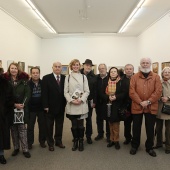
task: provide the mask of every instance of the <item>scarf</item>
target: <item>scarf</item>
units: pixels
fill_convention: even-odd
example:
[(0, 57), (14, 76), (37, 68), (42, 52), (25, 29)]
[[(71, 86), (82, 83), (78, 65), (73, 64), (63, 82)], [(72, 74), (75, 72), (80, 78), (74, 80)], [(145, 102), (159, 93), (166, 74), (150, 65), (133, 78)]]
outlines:
[(120, 79), (120, 77), (118, 77), (114, 80), (111, 80), (109, 77), (108, 86), (106, 87), (106, 91), (105, 91), (107, 95), (115, 94), (116, 90), (116, 84)]

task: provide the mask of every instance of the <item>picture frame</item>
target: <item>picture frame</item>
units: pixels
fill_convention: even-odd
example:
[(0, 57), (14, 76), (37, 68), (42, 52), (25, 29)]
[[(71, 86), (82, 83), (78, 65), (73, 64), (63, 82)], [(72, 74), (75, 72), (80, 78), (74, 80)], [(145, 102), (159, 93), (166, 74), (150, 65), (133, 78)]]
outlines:
[(152, 70), (153, 72), (158, 74), (159, 72), (159, 63), (158, 62), (154, 62), (153, 64), (152, 62)]
[(170, 67), (170, 62), (162, 62), (162, 70), (166, 67)]
[(0, 68), (2, 68), (2, 60), (0, 60)]
[(20, 69), (20, 70), (24, 72), (25, 70), (25, 62), (23, 62), (19, 61), (18, 64), (18, 65)]
[(69, 66), (67, 65), (62, 65), (62, 69), (61, 74), (66, 75), (70, 74), (69, 73)]
[(14, 60), (8, 60), (7, 63), (7, 70), (12, 62), (13, 64), (14, 62)]

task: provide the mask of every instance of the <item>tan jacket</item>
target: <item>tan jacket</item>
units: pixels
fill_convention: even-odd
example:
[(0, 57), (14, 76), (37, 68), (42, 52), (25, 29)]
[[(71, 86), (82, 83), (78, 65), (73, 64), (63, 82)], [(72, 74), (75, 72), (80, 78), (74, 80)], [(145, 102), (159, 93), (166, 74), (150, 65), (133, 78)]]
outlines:
[[(162, 81), (162, 83), (163, 93), (162, 93), (164, 97), (166, 97), (170, 96), (170, 80), (169, 80), (166, 82)], [(157, 118), (165, 120), (170, 120), (170, 115), (169, 115), (162, 113), (161, 112), (163, 104), (160, 100), (159, 102), (158, 113)], [(170, 105), (170, 101), (168, 101), (167, 100), (166, 105)]]
[[(130, 97), (132, 100), (132, 105), (131, 110), (132, 114), (146, 113), (157, 114), (158, 108), (158, 100), (160, 99), (162, 92), (162, 87), (159, 75), (151, 71), (146, 79), (145, 77), (144, 77), (141, 71), (132, 76), (130, 83), (130, 89), (129, 93)], [(151, 102), (151, 105), (148, 105), (148, 107), (144, 109), (143, 108), (140, 104), (143, 101), (145, 101), (148, 100)]]

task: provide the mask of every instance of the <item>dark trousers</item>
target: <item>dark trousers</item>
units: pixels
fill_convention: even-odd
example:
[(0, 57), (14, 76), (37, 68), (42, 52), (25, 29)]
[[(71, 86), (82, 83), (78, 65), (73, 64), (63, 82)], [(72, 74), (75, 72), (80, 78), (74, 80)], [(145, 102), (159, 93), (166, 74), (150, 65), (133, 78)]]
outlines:
[(133, 135), (131, 143), (132, 147), (137, 149), (138, 148), (140, 144), (141, 130), (142, 122), (143, 118), (143, 114), (145, 117), (145, 125), (147, 138), (145, 144), (146, 150), (149, 150), (153, 148), (154, 142), (154, 127), (156, 119), (156, 115), (153, 115), (149, 113), (144, 113), (142, 114), (133, 114)]
[[(61, 144), (62, 142), (62, 137), (63, 127), (64, 117), (64, 113), (61, 115), (54, 115), (50, 113), (46, 113), (45, 115), (46, 121), (46, 130), (47, 138), (47, 142), (49, 146), (54, 146), (54, 138), (55, 140), (55, 144)], [(53, 135), (54, 121), (55, 123), (55, 134), (53, 139)]]
[[(156, 145), (158, 146), (162, 146), (163, 144), (163, 133), (162, 135), (163, 128), (164, 120), (160, 119), (156, 119)], [(166, 140), (165, 144), (166, 150), (170, 150), (170, 120), (165, 120), (165, 142)]]
[(34, 130), (36, 119), (37, 118), (38, 125), (39, 129), (39, 143), (45, 143), (46, 139), (46, 135), (45, 122), (45, 116), (43, 111), (38, 111), (40, 112), (30, 112), (30, 117), (28, 125), (27, 133), (28, 137), (28, 144), (31, 145), (34, 143)]
[(88, 116), (86, 119), (86, 137), (91, 137), (92, 133), (92, 115), (93, 107), (92, 109), (89, 105), (89, 109)]
[(130, 141), (132, 137), (131, 132), (132, 116), (131, 114), (130, 116), (128, 116), (124, 122), (124, 136), (127, 141)]
[[(98, 112), (96, 108), (96, 118), (97, 128), (98, 134), (99, 136), (103, 136), (104, 132), (104, 122), (103, 117), (102, 119), (100, 112), (102, 111)], [(110, 139), (110, 131), (109, 122), (106, 120), (105, 119), (106, 125), (106, 137)]]

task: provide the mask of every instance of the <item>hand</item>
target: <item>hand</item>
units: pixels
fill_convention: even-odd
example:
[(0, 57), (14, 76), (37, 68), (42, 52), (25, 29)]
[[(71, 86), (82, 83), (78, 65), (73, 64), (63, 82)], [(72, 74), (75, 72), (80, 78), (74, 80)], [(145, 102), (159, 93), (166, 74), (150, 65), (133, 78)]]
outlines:
[(168, 101), (168, 97), (161, 97), (162, 102), (166, 103)]
[(18, 109), (23, 109), (24, 108), (24, 104), (14, 104), (14, 106)]
[(148, 101), (143, 101), (139, 104), (144, 108), (147, 108), (148, 104), (149, 106)]
[(114, 95), (115, 96), (110, 95), (109, 98), (110, 101), (112, 101), (116, 100), (116, 96)]
[(77, 100), (74, 100), (70, 103), (77, 105), (79, 105), (83, 102), (79, 99), (75, 99)]
[(26, 124), (25, 124), (25, 125), (26, 130), (28, 125)]

